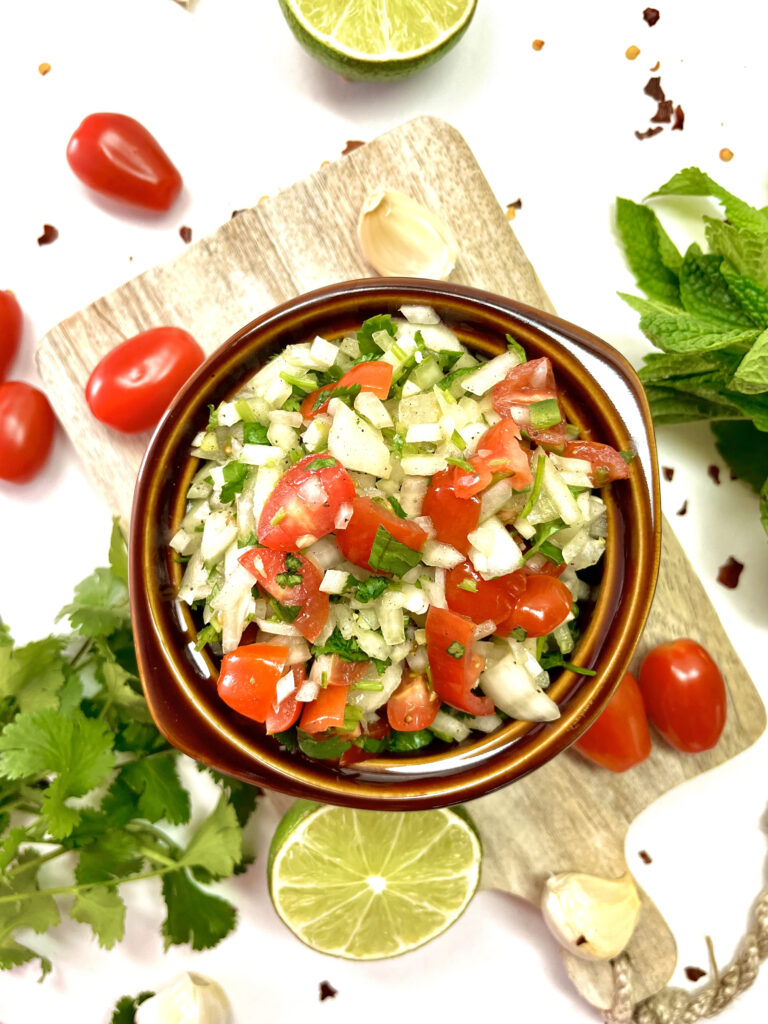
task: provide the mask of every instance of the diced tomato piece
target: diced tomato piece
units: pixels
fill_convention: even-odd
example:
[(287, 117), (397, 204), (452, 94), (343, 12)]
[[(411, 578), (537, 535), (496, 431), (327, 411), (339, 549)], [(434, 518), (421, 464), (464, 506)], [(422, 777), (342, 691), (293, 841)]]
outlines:
[(304, 637), (311, 642), (315, 642), (326, 624), (329, 612), (329, 597), (318, 589), (324, 573), (311, 561), (303, 555), (276, 551), (266, 548), (251, 548), (239, 557), (239, 562), (252, 573), (260, 585), (282, 605), (301, 608), (293, 623)]
[(352, 503), (353, 507), (352, 516), (345, 529), (336, 531), (337, 543), (343, 555), (350, 561), (359, 566), (375, 572), (383, 572), (369, 565), (369, 560), (378, 528), (382, 527), (398, 541), (415, 551), (421, 551), (428, 537), (427, 533), (413, 521), (400, 518), (391, 511), (370, 498), (364, 497), (355, 497)]
[(553, 370), (549, 359), (544, 357), (515, 366), (492, 390), (492, 399), (495, 410), (503, 417), (512, 419), (526, 432), (533, 441), (548, 446), (559, 447), (564, 444), (566, 436), (566, 422), (560, 407), (561, 420), (556, 426), (542, 429), (531, 428), (530, 408), (532, 404), (550, 399), (559, 399)]
[(630, 467), (620, 453), (611, 446), (600, 443), (582, 440), (577, 440), (565, 443), (564, 454), (567, 458), (581, 459), (591, 463), (593, 483), (598, 486), (620, 479), (625, 479), (629, 477)]
[(389, 699), (387, 706), (387, 717), (392, 728), (398, 731), (416, 731), (429, 727), (434, 720), (440, 708), (441, 701), (437, 694), (429, 685), (426, 674), (413, 672), (406, 667), (403, 672), (401, 683)]
[(474, 715), (486, 715), (494, 713), (494, 704), (490, 698), (477, 696), (471, 692), (476, 683), (483, 666), (483, 659), (473, 658), (474, 624), (470, 619), (449, 610), (430, 606), (427, 614), (426, 627), (427, 651), (434, 690), (442, 700), (461, 710)]
[(359, 662), (349, 662), (334, 654), (331, 658), (331, 665), (327, 685), (344, 686), (354, 685), (366, 675), (371, 665), (371, 661)]
[(264, 723), (273, 710), (276, 694), (277, 683), (283, 674), (289, 651), (287, 647), (268, 644), (253, 644), (239, 647), (222, 658), (217, 688), (218, 695), (229, 707), (247, 717)]
[(422, 513), (431, 519), (438, 540), (452, 546), (465, 555), (469, 553), (470, 545), (467, 535), (478, 528), (481, 502), (479, 497), (459, 498), (456, 493), (456, 478), (463, 472), (458, 467), (452, 466), (434, 475), (429, 483), (423, 502)]
[(323, 732), (330, 728), (342, 728), (344, 724), (344, 712), (349, 687), (339, 686), (329, 687), (321, 690), (317, 698), (313, 701), (306, 703), (300, 721), (299, 728), (308, 733), (316, 733)]
[(524, 581), (524, 587), (515, 600), (509, 617), (498, 625), (497, 634), (507, 636), (515, 627), (524, 629), (528, 637), (546, 636), (567, 618), (573, 603), (573, 598), (567, 586), (554, 576), (541, 573), (529, 574), (519, 571), (510, 575), (509, 580), (517, 576), (517, 587)]
[(303, 703), (296, 700), (296, 694), (306, 678), (306, 668), (304, 664), (295, 664), (292, 669), (294, 678), (295, 687), (294, 691), (282, 700), (276, 709), (272, 709), (265, 722), (267, 735), (286, 731), (296, 723), (303, 708)]
[[(312, 537), (318, 539), (333, 531), (336, 518), (342, 505), (351, 503), (355, 495), (354, 483), (345, 469), (336, 459), (325, 454), (305, 456), (282, 476), (265, 502), (258, 524), (258, 541), (269, 548), (281, 551), (295, 550), (300, 539)], [(305, 541), (301, 547), (306, 547), (312, 541)]]
[(475, 455), (469, 459), (473, 472), (459, 470), (454, 486), (457, 497), (468, 498), (489, 486), (495, 473), (509, 476), (512, 487), (516, 490), (523, 490), (532, 484), (532, 478), (528, 454), (519, 444), (520, 428), (513, 420), (503, 419), (486, 431), (478, 441)]
[(445, 582), (446, 603), (451, 610), (469, 618), (477, 624), (491, 620), (498, 624), (510, 615), (514, 601), (503, 582), (504, 577), (487, 581), (482, 578), (469, 561), (465, 561), (446, 573)]
[(360, 363), (352, 368), (340, 378), (336, 384), (326, 386), (313, 392), (305, 397), (301, 405), (301, 414), (304, 419), (312, 419), (316, 416), (327, 411), (329, 402), (333, 397), (332, 393), (315, 409), (314, 405), (319, 395), (330, 388), (338, 388), (347, 387), (358, 384), (362, 391), (370, 392), (380, 399), (385, 400), (388, 396), (391, 385), (393, 370), (393, 365), (377, 360)]

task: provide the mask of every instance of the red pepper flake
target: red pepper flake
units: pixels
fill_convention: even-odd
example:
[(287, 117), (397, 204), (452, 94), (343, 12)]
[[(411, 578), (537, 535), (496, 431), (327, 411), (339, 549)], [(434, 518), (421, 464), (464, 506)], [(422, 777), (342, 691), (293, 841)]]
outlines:
[(321, 1002), (328, 998), (334, 998), (337, 994), (337, 990), (327, 981), (321, 981), (319, 988), (319, 997)]
[(682, 130), (684, 126), (684, 113), (681, 105), (676, 105), (674, 113), (674, 121), (671, 130)]
[(716, 464), (712, 464), (707, 467), (707, 472), (710, 477), (716, 485), (720, 485), (720, 469)]
[(192, 241), (192, 229), (187, 226), (182, 226), (179, 230), (179, 234), (183, 241), (188, 244)]
[(58, 238), (59, 234), (58, 230), (52, 225), (48, 224), (44, 224), (43, 229), (43, 234), (36, 240), (39, 246), (47, 245), (53, 243)]
[(665, 466), (661, 468), (663, 476), (666, 481), (672, 481), (674, 476), (674, 468)]
[(707, 972), (697, 967), (689, 966), (684, 969), (687, 979), (692, 982), (695, 982), (706, 976)]
[(670, 100), (663, 100), (658, 103), (656, 114), (651, 119), (651, 123), (667, 123), (671, 122), (673, 113), (673, 102)]
[(47, 62), (43, 62), (39, 64), (38, 69), (40, 75), (44, 76), (48, 74), (51, 70), (51, 64)]
[(727, 561), (718, 569), (717, 581), (729, 589), (734, 589), (738, 586), (740, 575), (744, 568), (744, 564), (730, 556)]
[(637, 139), (642, 140), (655, 136), (663, 130), (662, 126), (660, 125), (648, 129), (644, 132), (640, 132), (636, 130), (634, 133)]
[(643, 12), (643, 17), (649, 27), (653, 27), (658, 21), (660, 17), (660, 12), (656, 9), (648, 7)]
[(644, 88), (644, 93), (659, 102), (663, 102), (666, 97), (660, 83), (660, 75), (649, 79)]
[(540, 39), (534, 39), (532, 43), (532, 48), (536, 51), (541, 51), (545, 44), (544, 40)]
[(342, 156), (345, 156), (364, 145), (365, 145), (365, 142), (360, 140), (348, 140), (345, 147), (342, 151)]
[(652, 863), (652, 859), (650, 855), (644, 850), (639, 851), (639, 856), (643, 863), (648, 864)]
[(683, 516), (687, 514), (687, 509), (688, 503), (686, 498), (676, 514), (679, 516)]

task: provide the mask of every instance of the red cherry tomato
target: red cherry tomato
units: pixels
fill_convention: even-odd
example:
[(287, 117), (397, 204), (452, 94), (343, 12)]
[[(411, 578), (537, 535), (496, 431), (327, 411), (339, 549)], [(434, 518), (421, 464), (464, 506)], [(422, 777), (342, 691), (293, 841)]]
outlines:
[(564, 443), (564, 455), (569, 458), (580, 459), (590, 462), (593, 481), (598, 486), (615, 480), (628, 478), (630, 469), (629, 465), (620, 454), (612, 447), (608, 445), (589, 441), (578, 440)]
[(283, 676), (289, 648), (270, 644), (253, 644), (240, 647), (226, 655), (222, 660), (217, 689), (219, 696), (232, 709), (258, 722), (264, 722), (272, 712), (276, 696), (277, 681)]
[(265, 720), (265, 732), (270, 735), (288, 730), (296, 723), (303, 709), (303, 704), (296, 699), (296, 694), (306, 677), (305, 664), (295, 664), (292, 669), (296, 689), (282, 700), (276, 709), (273, 706)]
[(545, 636), (563, 622), (571, 610), (573, 599), (569, 588), (557, 578), (544, 574), (513, 573), (508, 577), (501, 577), (500, 580), (510, 580), (510, 584), (518, 588), (524, 579), (525, 587), (514, 602), (510, 616), (499, 625), (497, 632), (502, 635), (507, 635), (514, 629), (519, 627), (525, 630), (528, 637)]
[(67, 147), (67, 160), (74, 173), (86, 186), (110, 198), (153, 211), (166, 211), (173, 205), (182, 187), (182, 180), (178, 171), (157, 141), (144, 126), (131, 117), (114, 113), (95, 113), (86, 117), (72, 136)]
[(473, 655), (474, 626), (471, 620), (450, 610), (430, 606), (427, 614), (426, 627), (427, 652), (434, 689), (440, 698), (458, 709), (473, 715), (486, 715), (494, 713), (494, 704), (490, 698), (477, 696), (471, 692), (476, 684), (483, 666), (483, 659)]
[(23, 317), (21, 308), (14, 294), (10, 291), (0, 289), (0, 381), (3, 380), (17, 353), (23, 330)]
[(512, 419), (523, 429), (533, 441), (545, 445), (559, 447), (566, 441), (566, 423), (561, 409), (561, 421), (553, 427), (542, 429), (531, 428), (530, 406), (534, 403), (551, 399), (558, 399), (558, 393), (551, 364), (549, 358), (539, 358), (519, 365), (511, 370), (504, 379), (494, 386), (492, 393), (492, 400), (495, 410), (503, 417)]
[(513, 600), (502, 578), (486, 581), (478, 574), (469, 561), (465, 561), (446, 573), (445, 582), (446, 603), (451, 610), (468, 617), (477, 624), (491, 620), (498, 624), (507, 619), (511, 612)]
[(626, 673), (606, 707), (598, 718), (574, 745), (575, 749), (595, 763), (614, 772), (622, 772), (645, 760), (649, 755), (651, 748), (650, 734), (643, 700), (636, 680), (630, 673)]
[(649, 719), (669, 743), (680, 751), (694, 753), (712, 749), (717, 743), (725, 725), (727, 697), (723, 678), (716, 664), (706, 650), (694, 640), (685, 638), (662, 644), (647, 654), (642, 663), (639, 675), (639, 685)]
[(25, 482), (35, 476), (46, 462), (52, 445), (55, 426), (55, 418), (47, 397), (38, 389), (24, 382), (12, 381), (0, 383), (0, 479), (17, 483)]
[(302, 635), (311, 642), (315, 642), (326, 624), (329, 612), (329, 596), (318, 589), (324, 573), (312, 562), (300, 554), (280, 552), (265, 548), (251, 548), (238, 558), (240, 563), (253, 574), (261, 586), (282, 605), (301, 608), (293, 623)]
[(397, 731), (416, 731), (429, 727), (439, 711), (441, 702), (437, 694), (429, 685), (425, 674), (413, 672), (407, 668), (403, 672), (402, 681), (387, 703), (387, 715), (390, 726)]
[(432, 476), (422, 504), (422, 514), (431, 518), (438, 540), (452, 546), (465, 555), (469, 553), (470, 546), (468, 535), (478, 527), (481, 503), (480, 497), (458, 498), (455, 487), (457, 476), (462, 472), (458, 467), (452, 466)]
[(382, 527), (399, 542), (416, 551), (421, 551), (428, 537), (427, 533), (417, 524), (406, 519), (401, 519), (391, 511), (370, 498), (356, 496), (353, 501), (353, 514), (345, 529), (336, 531), (336, 538), (338, 546), (345, 558), (357, 565), (375, 572), (383, 572), (369, 565), (369, 560), (378, 528)]
[[(370, 392), (382, 400), (386, 399), (390, 389), (393, 371), (392, 365), (388, 363), (379, 361), (371, 361), (358, 364), (343, 375), (333, 387), (338, 388), (359, 384), (362, 391)], [(315, 409), (314, 404), (321, 391), (327, 391), (329, 386), (310, 393), (303, 399), (301, 406), (301, 413), (304, 419), (312, 419), (316, 416), (327, 411), (332, 394)]]
[(344, 716), (348, 687), (340, 686), (329, 687), (321, 690), (317, 698), (305, 705), (299, 725), (300, 729), (308, 733), (324, 732), (330, 728), (342, 728), (344, 724)]
[(513, 420), (507, 419), (501, 421), (490, 428), (479, 438), (475, 455), (468, 459), (473, 468), (473, 472), (460, 470), (455, 479), (454, 485), (457, 497), (468, 498), (489, 486), (494, 474), (503, 474), (510, 477), (510, 484), (517, 490), (523, 490), (532, 483), (532, 477), (528, 454), (519, 444), (520, 428)]
[(189, 333), (177, 327), (157, 327), (141, 333), (121, 343), (107, 353), (93, 370), (86, 386), (86, 399), (93, 415), (104, 424), (125, 433), (139, 433), (155, 426), (180, 388), (205, 359), (203, 350)]
[(351, 504), (355, 496), (354, 483), (345, 469), (335, 458), (323, 454), (305, 456), (282, 476), (265, 503), (258, 523), (258, 538), (260, 543), (270, 548), (283, 551), (294, 550), (300, 538), (310, 536), (318, 539), (333, 531), (336, 517), (342, 504)]

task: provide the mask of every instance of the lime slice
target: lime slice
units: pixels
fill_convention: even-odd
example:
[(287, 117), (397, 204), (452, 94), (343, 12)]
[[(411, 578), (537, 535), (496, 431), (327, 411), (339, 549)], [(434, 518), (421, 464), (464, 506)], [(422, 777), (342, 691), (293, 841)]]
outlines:
[(467, 29), (475, 10), (477, 0), (332, 0), (279, 0), (284, 15), (295, 36), (308, 52), (322, 63), (348, 79), (373, 80), (401, 78), (423, 69), (435, 62), (452, 48)]
[(305, 944), (320, 952), (355, 960), (374, 960), (396, 956), (417, 948), (447, 929), (463, 912), (479, 884), (482, 845), (470, 817), (460, 809), (402, 812), (359, 811), (298, 800), (283, 818), (272, 840), (268, 864), (269, 892), (279, 917)]

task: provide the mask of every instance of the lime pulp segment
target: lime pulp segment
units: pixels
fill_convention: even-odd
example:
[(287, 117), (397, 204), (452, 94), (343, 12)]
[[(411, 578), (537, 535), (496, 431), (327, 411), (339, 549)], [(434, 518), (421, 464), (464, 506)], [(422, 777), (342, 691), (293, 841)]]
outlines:
[(444, 931), (460, 916), (478, 886), (481, 858), (480, 840), (466, 818), (451, 810), (400, 813), (364, 811), (325, 806), (309, 813), (285, 839), (272, 860), (270, 878), (271, 895), (278, 915), (300, 939), (315, 950), (350, 959), (369, 960), (392, 957), (414, 949)]
[(351, 57), (383, 61), (411, 58), (434, 51), (464, 26), (472, 15), (476, 0), (288, 0), (288, 6), (304, 30), (321, 44)]

